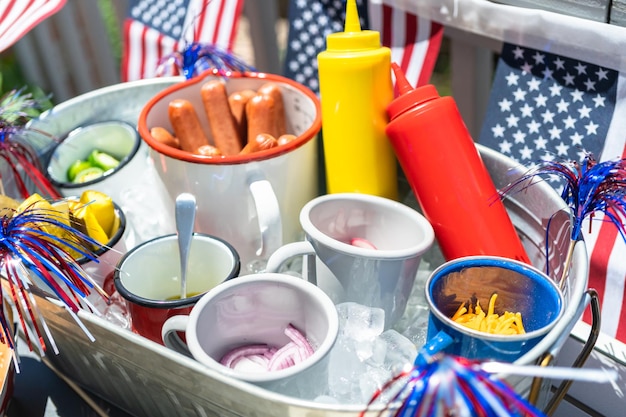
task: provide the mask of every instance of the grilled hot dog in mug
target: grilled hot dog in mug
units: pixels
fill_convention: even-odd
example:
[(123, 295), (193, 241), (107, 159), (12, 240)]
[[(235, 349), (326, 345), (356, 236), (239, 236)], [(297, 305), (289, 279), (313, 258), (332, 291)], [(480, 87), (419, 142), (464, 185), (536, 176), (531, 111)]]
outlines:
[(239, 154), (243, 146), (239, 135), (235, 119), (231, 111), (226, 90), (225, 84), (218, 80), (212, 80), (203, 84), (201, 88), (201, 95), (207, 117), (213, 138), (214, 145), (226, 156)]
[(268, 134), (275, 138), (279, 136), (276, 132), (275, 116), (276, 112), (276, 108), (274, 99), (271, 96), (262, 94), (257, 94), (249, 100), (246, 106), (246, 115), (248, 126), (247, 140), (250, 142), (255, 140), (259, 134)]
[(278, 144), (277, 140), (272, 136), (266, 133), (261, 133), (256, 136), (253, 140), (249, 140), (245, 147), (241, 150), (240, 154), (248, 154), (263, 150), (270, 149), (274, 147)]
[(273, 133), (268, 131), (271, 134), (276, 138), (283, 134), (287, 133), (286, 127), (284, 103), (281, 89), (276, 83), (269, 82), (262, 85), (257, 92), (259, 94), (267, 95), (273, 98), (275, 106), (275, 113), (273, 118), (275, 125)]
[(195, 154), (207, 156), (221, 156), (223, 155), (220, 150), (216, 147), (212, 145), (204, 145), (202, 146), (196, 150)]
[(228, 99), (231, 112), (236, 122), (238, 134), (240, 138), (242, 145), (245, 145), (247, 141), (247, 130), (246, 109), (246, 105), (250, 98), (255, 97), (256, 92), (247, 88), (246, 90), (235, 92), (230, 95)]
[(168, 111), (170, 122), (174, 131), (174, 134), (178, 139), (182, 150), (193, 153), (202, 146), (210, 144), (205, 135), (192, 103), (187, 100), (181, 99), (174, 99), (169, 104)]
[(166, 129), (162, 127), (154, 127), (150, 129), (150, 133), (154, 139), (160, 143), (179, 149), (180, 149), (180, 143), (178, 139), (174, 136)]

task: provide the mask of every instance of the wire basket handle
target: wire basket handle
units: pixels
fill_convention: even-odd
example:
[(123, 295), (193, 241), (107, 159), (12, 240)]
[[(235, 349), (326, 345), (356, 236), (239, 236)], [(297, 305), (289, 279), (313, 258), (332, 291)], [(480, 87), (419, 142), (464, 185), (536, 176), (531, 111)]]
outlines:
[[(601, 318), (600, 302), (598, 294), (595, 289), (588, 289), (585, 293), (582, 301), (576, 313), (575, 317), (580, 318), (588, 305), (591, 305), (592, 321), (590, 334), (579, 354), (572, 364), (572, 368), (580, 368), (584, 365), (594, 348), (600, 332)], [(563, 380), (556, 390), (544, 409), (546, 415), (551, 416), (567, 393), (574, 380)], [(568, 337), (577, 320), (572, 320), (570, 325), (563, 333), (553, 346), (552, 349), (544, 354), (539, 362), (540, 366), (549, 366)], [(536, 405), (540, 389), (544, 379), (540, 377), (535, 377), (532, 383), (528, 399), (531, 404)]]

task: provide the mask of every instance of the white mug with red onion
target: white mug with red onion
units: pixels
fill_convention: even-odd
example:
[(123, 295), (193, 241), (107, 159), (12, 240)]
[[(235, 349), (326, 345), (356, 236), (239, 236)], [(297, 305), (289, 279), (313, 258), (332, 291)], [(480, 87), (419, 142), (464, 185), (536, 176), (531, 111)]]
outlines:
[[(324, 385), (315, 382), (326, 380), (329, 352), (334, 345), (338, 334), (338, 314), (334, 304), (324, 292), (314, 285), (299, 278), (284, 274), (270, 273), (259, 273), (241, 277), (222, 283), (208, 292), (198, 301), (189, 314), (170, 317), (163, 325), (162, 336), (165, 346), (183, 353), (190, 353), (195, 360), (213, 370), (234, 378), (251, 383), (282, 394), (298, 396), (305, 392), (314, 398), (316, 385), (322, 390)], [(177, 332), (185, 332), (186, 344), (182, 342)]]
[[(224, 76), (209, 72), (169, 87), (156, 95), (143, 108), (138, 121), (138, 132), (150, 148), (150, 155), (159, 176), (172, 200), (183, 191), (193, 194), (197, 197), (197, 213), (195, 230), (220, 237), (232, 243), (241, 256), (243, 272), (252, 273), (263, 270), (268, 256), (285, 243), (302, 239), (302, 231), (298, 223), (298, 212), (306, 202), (318, 195), (318, 156), (317, 135), (321, 128), (320, 103), (315, 94), (301, 84), (277, 75), (258, 73), (234, 73)], [(191, 138), (202, 136), (212, 144), (217, 144), (201, 92), (203, 86), (214, 81), (222, 82), (229, 97), (238, 92), (249, 91), (258, 92), (261, 87), (269, 83), (277, 85), (282, 94), (286, 132), (296, 137), (282, 145), (247, 153), (212, 156), (186, 150), (183, 146), (192, 148), (192, 141), (179, 139), (174, 127), (193, 125), (197, 127)], [(181, 99), (187, 100), (185, 116), (195, 112), (197, 123), (171, 123), (170, 104), (179, 103)], [(154, 131), (155, 127), (175, 135), (180, 148), (166, 144)], [(231, 114), (227, 111), (223, 119), (230, 118)]]
[(305, 256), (303, 276), (324, 290), (336, 304), (344, 302), (355, 302), (366, 306), (382, 308), (385, 312), (385, 328), (391, 328), (403, 315), (414, 283), (422, 256), (434, 243), (434, 232), (430, 223), (419, 212), (401, 203), (381, 197), (359, 193), (336, 193), (318, 197), (305, 204), (300, 213), (300, 222), (306, 235), (304, 241), (286, 244), (271, 255), (267, 264), (266, 272), (278, 272), (285, 263), (294, 257)]

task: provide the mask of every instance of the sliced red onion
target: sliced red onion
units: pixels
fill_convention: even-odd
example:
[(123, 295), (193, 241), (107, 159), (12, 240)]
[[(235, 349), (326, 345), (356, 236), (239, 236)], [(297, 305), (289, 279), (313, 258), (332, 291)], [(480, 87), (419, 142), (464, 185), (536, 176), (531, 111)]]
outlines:
[(255, 345), (248, 345), (239, 347), (232, 350), (225, 354), (220, 361), (221, 364), (228, 367), (233, 368), (233, 362), (241, 357), (245, 357), (253, 355), (265, 354), (271, 348), (267, 345), (261, 344)]
[(310, 344), (303, 334), (296, 329), (293, 325), (289, 324), (287, 328), (285, 329), (285, 333), (298, 347), (304, 351), (304, 359), (312, 355), (314, 351)]
[(350, 240), (350, 244), (357, 247), (376, 250), (377, 249), (374, 244), (367, 240), (368, 239), (360, 238), (353, 238)]
[(300, 360), (299, 350), (298, 346), (294, 343), (290, 342), (277, 351), (276, 353), (269, 362), (268, 367), (268, 371), (274, 371), (288, 368), (296, 363), (296, 355)]
[(284, 333), (289, 337), (291, 341), (279, 349), (268, 345), (261, 345), (261, 344), (242, 346), (229, 351), (220, 361), (221, 364), (230, 368), (249, 372), (264, 371), (273, 371), (287, 368), (301, 362), (313, 354), (314, 350), (304, 335), (293, 326), (289, 324)]
[(264, 355), (268, 360), (272, 358), (272, 357), (278, 350), (278, 349), (274, 347), (270, 347), (264, 354)]
[(263, 354), (257, 354), (255, 355), (243, 356), (239, 358), (238, 359), (234, 364), (234, 368), (241, 359), (248, 359), (252, 362), (263, 367), (263, 368), (267, 368), (270, 358), (267, 357)]
[(266, 372), (268, 366), (269, 360), (262, 355), (251, 355), (249, 356), (244, 356), (240, 357), (235, 361), (233, 361), (231, 368), (238, 371), (245, 372), (259, 373)]

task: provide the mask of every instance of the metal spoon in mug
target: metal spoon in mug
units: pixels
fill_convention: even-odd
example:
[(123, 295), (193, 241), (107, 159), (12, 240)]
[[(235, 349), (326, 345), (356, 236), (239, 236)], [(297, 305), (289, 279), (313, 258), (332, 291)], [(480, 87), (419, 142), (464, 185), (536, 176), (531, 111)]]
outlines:
[(196, 200), (193, 194), (187, 193), (182, 193), (176, 197), (175, 208), (175, 212), (176, 226), (180, 259), (181, 299), (186, 298), (187, 294), (186, 282), (187, 280), (187, 269), (189, 253), (192, 240), (196, 211)]

